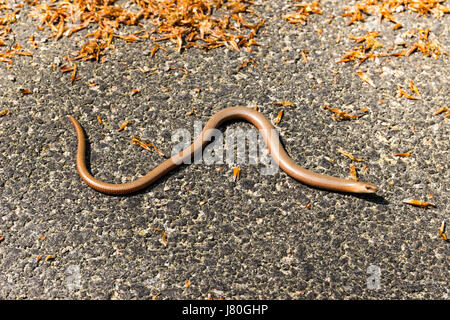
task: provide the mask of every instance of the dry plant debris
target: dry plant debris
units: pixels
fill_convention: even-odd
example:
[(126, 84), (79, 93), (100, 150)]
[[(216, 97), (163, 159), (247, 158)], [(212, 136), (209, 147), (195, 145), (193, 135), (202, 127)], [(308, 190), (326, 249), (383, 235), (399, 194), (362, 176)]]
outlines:
[(279, 111), (279, 112), (273, 122), (275, 125), (279, 124), (283, 116), (284, 110), (283, 110)]
[(296, 12), (285, 14), (282, 15), (282, 18), (290, 23), (296, 24), (300, 24), (305, 25), (309, 19), (308, 18), (309, 15), (314, 14), (322, 14), (322, 10), (320, 9), (320, 5), (319, 1), (312, 1), (314, 2), (297, 4), (293, 5), (298, 8)]
[(389, 54), (392, 56), (407, 56), (411, 55), (414, 51), (419, 51), (423, 54), (429, 57), (431, 56), (437, 60), (441, 54), (447, 54), (449, 53), (440, 50), (441, 44), (437, 39), (431, 40), (429, 38), (430, 31), (429, 28), (425, 29), (419, 28), (416, 35), (414, 31), (412, 31), (407, 34), (411, 37), (416, 37), (417, 40), (411, 44), (406, 47), (410, 47), (401, 51)]
[(394, 154), (394, 156), (403, 157), (410, 157), (411, 155), (411, 153), (409, 152), (405, 153), (398, 153)]
[(236, 181), (240, 179), (241, 168), (237, 167), (233, 168), (233, 177), (234, 181)]
[(6, 47), (8, 42), (7, 37), (12, 31), (10, 25), (16, 22), (16, 15), (20, 12), (20, 8), (24, 5), (18, 4), (13, 7), (8, 2), (8, 0), (0, 0), (0, 62), (4, 62), (10, 65), (13, 63), (13, 58), (17, 55), (32, 56), (32, 53), (27, 51), (23, 51), (20, 44), (16, 43), (8, 49), (4, 51), (1, 50), (1, 47)]
[(446, 231), (446, 222), (447, 221), (443, 220), (439, 229), (439, 235), (440, 235), (442, 240), (447, 241), (448, 241), (448, 239), (447, 235), (445, 231)]
[[(364, 0), (362, 1), (357, 1), (354, 5), (345, 7), (342, 16), (349, 18), (347, 25), (353, 24), (359, 21), (364, 21), (366, 15), (378, 15), (380, 20), (385, 19), (395, 23), (393, 30), (401, 29), (402, 25), (397, 22), (394, 16), (396, 13), (404, 11), (416, 13), (419, 16), (433, 14), (436, 18), (450, 12), (450, 8), (444, 6), (445, 0), (387, 0), (383, 1), (375, 0)], [(436, 60), (440, 54), (445, 53), (440, 50), (441, 45), (437, 39), (429, 40), (429, 29), (421, 29), (417, 29), (417, 36), (413, 30), (407, 34), (411, 37), (416, 37), (416, 41), (410, 44), (404, 43), (406, 49), (398, 52), (390, 53), (389, 51), (381, 53), (375, 53), (372, 51), (385, 46), (379, 42), (375, 38), (379, 36), (378, 32), (370, 32), (360, 38), (349, 36), (358, 43), (366, 42), (344, 54), (344, 56), (338, 61), (339, 63), (352, 61), (358, 59), (360, 64), (369, 58), (396, 56), (408, 56), (414, 52), (418, 51), (427, 56), (433, 56)]]
[(403, 203), (408, 204), (419, 207), (426, 209), (431, 206), (434, 207), (436, 207), (437, 206), (433, 203), (423, 201), (419, 200), (410, 199), (407, 199), (403, 200)]
[[(127, 1), (127, 9), (114, 0), (74, 0), (52, 1), (26, 0), (34, 9), (30, 15), (41, 22), (39, 28), (48, 27), (52, 32), (51, 37), (58, 39), (62, 37), (70, 37), (73, 33), (96, 26), (96, 30), (86, 34), (88, 41), (83, 45), (75, 59), (92, 60), (98, 60), (112, 44), (114, 38), (120, 38), (127, 42), (134, 42), (150, 38), (154, 41), (170, 40), (175, 43), (178, 50), (195, 46), (208, 49), (224, 46), (238, 51), (243, 47), (247, 47), (258, 44), (254, 38), (259, 29), (265, 22), (251, 9), (251, 1), (241, 0), (224, 1), (220, 0), (137, 0)], [(118, 32), (121, 26), (137, 26), (139, 30), (125, 35)], [(153, 26), (150, 31), (144, 28), (143, 19)], [(160, 48), (157, 44), (152, 51), (152, 56)]]
[(450, 111), (448, 107), (446, 106), (444, 106), (440, 108), (434, 113), (434, 115), (438, 115), (444, 112), (445, 112), (444, 117), (446, 117), (450, 116)]
[(291, 106), (295, 106), (295, 104), (293, 102), (285, 100), (283, 100), (281, 101), (274, 102), (271, 104), (275, 105), (279, 105), (284, 107)]
[(164, 245), (165, 247), (167, 244), (167, 238), (168, 234), (161, 230), (160, 228), (156, 227), (151, 231), (155, 232), (160, 233), (162, 237), (161, 236), (161, 241)]
[(357, 158), (348, 152), (347, 152), (340, 148), (338, 148), (337, 151), (344, 155), (345, 156), (346, 156), (352, 160), (358, 162), (362, 162), (362, 159), (358, 158)]
[(405, 10), (409, 12), (417, 13), (417, 16), (432, 14), (436, 17), (439, 17), (446, 13), (450, 12), (450, 8), (442, 6), (446, 0), (387, 0), (383, 1), (373, 0), (365, 0), (361, 1), (357, 1), (353, 6), (346, 6), (344, 9), (345, 13), (342, 14), (343, 17), (350, 17), (346, 25), (350, 25), (359, 21), (364, 21), (366, 15), (378, 15), (380, 20), (385, 19), (397, 24), (394, 14), (399, 11), (403, 11)]
[(399, 98), (404, 97), (407, 99), (414, 100), (418, 100), (421, 98), (413, 96), (409, 94), (405, 91), (402, 89), (400, 85), (398, 85), (398, 93), (399, 91), (398, 96)]
[(349, 169), (350, 171), (350, 178), (355, 181), (358, 181), (358, 177), (356, 169), (353, 165), (350, 165)]
[(255, 59), (247, 59), (245, 60), (244, 60), (242, 64), (237, 68), (237, 71), (239, 71), (244, 68), (251, 64), (256, 67), (257, 63)]
[(165, 157), (164, 153), (159, 149), (152, 143), (146, 143), (142, 142), (140, 138), (136, 136), (133, 136), (131, 140), (131, 143), (135, 145), (138, 145), (145, 149), (149, 151), (151, 151), (151, 146), (161, 157)]
[(376, 88), (376, 86), (374, 82), (373, 82), (369, 76), (361, 71), (357, 71), (357, 75), (359, 76), (361, 80), (367, 83), (373, 87)]
[(322, 107), (322, 109), (327, 110), (333, 113), (333, 115), (332, 116), (335, 121), (340, 121), (347, 120), (356, 119), (360, 117), (360, 115), (354, 114), (349, 114), (337, 108), (334, 108), (330, 107), (326, 104), (325, 103)]
[(360, 64), (369, 58), (374, 58), (380, 55), (378, 55), (373, 53), (374, 50), (385, 46), (374, 38), (379, 36), (379, 32), (368, 32), (365, 36), (361, 37), (356, 37), (350, 34), (349, 37), (357, 43), (361, 45), (344, 54), (344, 56), (337, 62), (340, 63), (352, 61), (359, 59)]
[(408, 36), (417, 38), (410, 44), (404, 43), (406, 47), (404, 50), (392, 53), (388, 52), (375, 53), (374, 50), (385, 47), (384, 45), (375, 39), (380, 34), (377, 32), (369, 32), (364, 36), (359, 38), (352, 35), (348, 36), (357, 43), (363, 43), (350, 51), (345, 53), (343, 57), (337, 63), (343, 63), (357, 60), (361, 63), (369, 58), (373, 59), (383, 57), (397, 56), (398, 57), (411, 55), (413, 52), (418, 51), (429, 57), (431, 56), (435, 59), (438, 59), (440, 54), (448, 54), (440, 49), (441, 45), (437, 39), (430, 40), (429, 37), (430, 32), (429, 28), (425, 29), (421, 28), (417, 30), (417, 34), (413, 31), (409, 32)]
[(10, 5), (9, 5), (7, 0), (0, 0), (0, 47), (5, 45), (5, 38), (11, 31), (11, 29), (9, 25), (15, 22), (16, 20), (16, 14), (21, 10), (19, 9), (14, 10)]
[[(48, 29), (52, 32), (49, 37), (57, 40), (64, 37), (71, 37), (74, 33), (83, 32), (87, 39), (81, 46), (75, 56), (70, 60), (90, 60), (99, 61), (109, 48), (114, 48), (113, 43), (115, 38), (119, 38), (129, 43), (151, 38), (155, 42), (169, 40), (175, 43), (178, 51), (191, 47), (200, 47), (206, 50), (224, 46), (237, 51), (244, 47), (249, 47), (259, 45), (255, 38), (258, 31), (266, 22), (252, 9), (252, 0), (131, 0), (125, 1), (107, 0), (25, 0), (31, 8), (30, 16), (40, 22), (37, 27), (40, 31)], [(0, 47), (6, 45), (6, 37), (11, 31), (10, 25), (16, 21), (16, 16), (24, 4), (19, 4), (12, 7), (7, 0), (0, 0)], [(29, 52), (20, 50), (20, 44), (15, 45), (18, 46), (0, 53), (0, 62), (12, 63), (15, 55), (33, 55)], [(132, 26), (135, 31), (125, 34), (121, 31), (123, 26)], [(158, 49), (163, 49), (160, 45), (155, 43), (152, 48), (151, 57), (153, 57)], [(37, 45), (33, 37), (28, 40), (32, 48), (37, 49)], [(147, 30), (144, 21), (151, 26), (151, 30)]]
[(117, 131), (119, 132), (124, 130), (127, 126), (131, 124), (131, 121), (126, 121), (123, 123), (122, 124)]

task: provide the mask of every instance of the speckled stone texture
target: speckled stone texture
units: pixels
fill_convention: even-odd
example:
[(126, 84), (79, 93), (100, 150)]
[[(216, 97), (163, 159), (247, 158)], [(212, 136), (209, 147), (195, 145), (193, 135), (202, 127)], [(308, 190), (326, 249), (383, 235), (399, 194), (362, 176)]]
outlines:
[[(412, 55), (338, 64), (338, 60), (356, 44), (348, 35), (363, 36), (369, 31), (380, 31), (379, 41), (389, 48), (409, 30), (430, 27), (430, 38), (438, 38), (444, 51), (449, 52), (449, 14), (439, 18), (400, 13), (396, 16), (404, 28), (392, 31), (393, 24), (374, 16), (348, 27), (342, 15), (345, 1), (321, 1), (323, 15), (312, 15), (305, 26), (292, 25), (281, 19), (281, 14), (294, 10), (293, 0), (255, 1), (254, 10), (267, 19), (256, 37), (261, 46), (239, 52), (221, 48), (205, 52), (193, 48), (178, 54), (169, 44), (150, 59), (150, 42), (126, 44), (118, 39), (103, 64), (79, 61), (78, 81), (71, 85), (69, 76), (49, 66), (65, 64), (64, 56), (78, 49), (84, 38), (82, 33), (58, 40), (48, 39), (49, 32), (36, 32), (24, 8), (13, 28), (16, 41), (26, 44), (33, 33), (40, 48), (30, 57), (17, 56), (10, 70), (0, 64), (0, 109), (9, 109), (9, 115), (0, 118), (0, 237), (0, 299), (357, 299), (449, 299), (449, 245), (437, 233), (442, 220), (449, 220), (449, 119), (433, 113), (449, 102), (449, 57), (443, 54), (436, 60), (415, 51)], [(272, 119), (284, 108), (284, 115), (277, 128), (288, 153), (303, 166), (321, 173), (347, 178), (350, 164), (357, 166), (360, 180), (377, 184), (381, 188), (376, 196), (360, 196), (329, 192), (307, 187), (281, 172), (271, 176), (260, 175), (260, 166), (242, 164), (241, 178), (235, 182), (229, 165), (184, 165), (140, 193), (128, 196), (107, 196), (90, 189), (80, 180), (75, 167), (76, 138), (66, 115), (74, 115), (85, 128), (89, 144), (88, 160), (94, 177), (117, 183), (134, 180), (165, 159), (130, 143), (132, 135), (153, 143), (169, 157), (175, 142), (170, 139), (177, 128), (192, 131), (195, 120), (205, 122), (218, 110), (234, 105), (258, 106), (263, 114)], [(325, 104), (359, 115), (364, 107), (369, 111), (357, 120), (334, 122), (330, 112), (320, 108)], [(412, 79), (423, 99), (415, 101), (397, 97), (397, 85), (408, 91)], [(426, 210), (401, 203), (408, 198), (434, 202), (437, 207)], [(235, 122), (221, 128), (225, 132), (231, 128), (251, 129), (251, 124)], [(377, 88), (362, 82), (355, 72), (361, 71), (369, 75)], [(356, 163), (336, 151), (340, 148), (364, 160)], [(272, 102), (291, 100), (295, 106), (281, 108)], [(239, 66), (250, 57), (258, 62), (238, 71)], [(381, 272), (374, 288), (372, 266)], [(132, 123), (122, 132), (116, 130), (126, 119)], [(394, 153), (411, 151), (410, 158), (395, 157)], [(24, 87), (33, 91), (28, 96), (19, 93)], [(300, 52), (307, 50), (307, 64)], [(97, 116), (102, 117), (104, 124), (98, 125)], [(194, 108), (198, 113), (186, 116)], [(90, 88), (88, 81), (99, 84)]]

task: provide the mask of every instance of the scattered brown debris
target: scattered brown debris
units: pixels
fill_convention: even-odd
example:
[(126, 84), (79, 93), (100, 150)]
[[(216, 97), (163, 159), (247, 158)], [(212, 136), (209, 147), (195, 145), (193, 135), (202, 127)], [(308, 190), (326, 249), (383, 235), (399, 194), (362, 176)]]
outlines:
[(37, 49), (39, 48), (36, 41), (35, 42), (35, 37), (36, 36), (32, 35), (29, 37), (29, 41), (28, 41), (33, 49)]
[(319, 1), (315, 0), (315, 1), (309, 3), (305, 3), (295, 4), (293, 5), (298, 8), (296, 12), (285, 14), (282, 15), (282, 18), (290, 23), (296, 24), (298, 23), (304, 25), (306, 24), (308, 20), (308, 16), (312, 14), (322, 14), (322, 10), (320, 9), (320, 5)]
[(357, 173), (356, 168), (352, 165), (351, 164), (349, 169), (350, 171), (350, 176), (352, 180), (357, 181), (358, 181)]
[(239, 71), (244, 68), (251, 64), (254, 66), (256, 66), (256, 64), (257, 64), (255, 59), (246, 59), (237, 69), (237, 71)]
[[(139, 9), (134, 11), (127, 9), (114, 0), (103, 1), (95, 0), (88, 0), (47, 2), (36, 0), (30, 3), (35, 8), (30, 15), (40, 21), (40, 27), (46, 26), (53, 32), (50, 37), (58, 39), (62, 37), (70, 37), (73, 33), (96, 26), (96, 30), (85, 35), (91, 39), (83, 45), (77, 58), (85, 60), (93, 59), (98, 61), (99, 57), (104, 54), (106, 48), (111, 47), (114, 38), (119, 38), (129, 43), (149, 38), (155, 41), (169, 40), (175, 43), (178, 50), (195, 46), (208, 49), (224, 46), (239, 51), (241, 47), (248, 47), (252, 45), (258, 45), (254, 38), (258, 30), (264, 23), (252, 9), (250, 1), (238, 0), (228, 1), (206, 0), (180, 0), (176, 1), (166, 0), (133, 0)], [(148, 20), (154, 27), (150, 32), (144, 29), (125, 35), (117, 32), (122, 25), (142, 27), (139, 21), (143, 19)], [(156, 44), (152, 49), (152, 57), (160, 47)], [(249, 16), (257, 22), (252, 23), (243, 16)], [(248, 35), (243, 34), (249, 30)]]
[(407, 56), (411, 55), (414, 51), (419, 51), (423, 54), (429, 57), (431, 56), (435, 59), (438, 59), (438, 56), (442, 54), (448, 54), (445, 52), (440, 50), (441, 44), (437, 39), (430, 41), (429, 38), (430, 31), (428, 27), (427, 29), (417, 29), (417, 35), (415, 35), (413, 31), (409, 34), (412, 36), (416, 36), (417, 41), (407, 46), (408, 48), (403, 50), (399, 52), (395, 52), (388, 55), (393, 56)]
[(374, 38), (379, 36), (379, 32), (369, 32), (362, 37), (356, 37), (350, 34), (349, 37), (357, 43), (360, 44), (358, 47), (353, 49), (345, 54), (337, 63), (343, 63), (351, 61), (358, 59), (360, 63), (364, 62), (366, 59), (371, 58), (373, 59), (381, 55), (379, 54), (375, 54), (372, 52), (385, 46)]
[(47, 262), (55, 259), (55, 256), (51, 255), (47, 255), (45, 259), (43, 260)]
[(164, 245), (165, 247), (167, 244), (167, 235), (168, 237), (167, 233), (166, 233), (159, 228), (157, 227), (156, 227), (151, 231), (160, 233), (162, 237), (161, 240), (161, 241)]
[(198, 111), (193, 107), (192, 106), (191, 111), (186, 112), (186, 116), (197, 115)]
[(366, 74), (360, 71), (358, 71), (357, 74), (361, 79), (362, 80), (370, 85), (375, 88), (376, 88), (376, 86), (369, 76)]
[(119, 128), (118, 130), (119, 132), (123, 130), (130, 124), (131, 124), (131, 121), (125, 121)]
[(395, 156), (404, 157), (410, 157), (411, 155), (411, 153), (409, 152), (405, 153), (396, 153)]
[(280, 105), (284, 107), (289, 106), (294, 106), (295, 104), (293, 102), (285, 100), (280, 101), (271, 103), (274, 105)]
[(404, 97), (407, 99), (414, 100), (420, 100), (420, 97), (416, 97), (409, 94), (405, 91), (402, 89), (400, 85), (398, 85), (398, 89), (399, 93), (398, 96), (399, 98)]
[[(77, 64), (75, 63), (71, 63), (70, 61), (70, 65), (65, 64), (63, 65), (59, 68), (61, 72), (66, 73), (68, 72), (72, 72), (71, 79), (71, 84), (72, 84), (76, 81), (80, 80), (80, 78), (76, 77), (77, 71)], [(67, 57), (68, 60), (71, 61), (70, 58)]]
[(284, 111), (282, 109), (277, 115), (275, 119), (274, 120), (274, 124), (277, 124), (275, 125), (279, 124), (283, 116)]
[[(365, 36), (357, 38), (352, 35), (348, 36), (360, 45), (345, 53), (341, 59), (336, 62), (340, 63), (344, 63), (357, 60), (361, 63), (368, 59), (373, 59), (383, 57), (388, 57), (395, 56), (399, 57), (404, 56), (408, 56), (414, 52), (419, 51), (427, 56), (432, 56), (437, 60), (439, 55), (444, 53), (446, 53), (440, 50), (441, 44), (436, 38), (432, 41), (429, 40), (429, 29), (418, 29), (417, 35), (413, 32), (409, 33), (411, 37), (416, 36), (418, 41), (408, 45), (405, 41), (404, 44), (407, 47), (403, 50), (398, 52), (389, 52), (390, 48), (387, 52), (376, 53), (375, 50), (376, 50), (385, 46), (375, 39), (379, 36), (379, 32), (368, 32)], [(411, 90), (415, 92), (420, 98), (420, 94), (414, 84), (410, 84)]]
[(359, 162), (362, 162), (362, 159), (358, 158), (357, 158), (351, 154), (345, 151), (340, 148), (336, 150), (345, 156), (349, 157), (351, 160)]
[(152, 143), (150, 143), (150, 144), (159, 155), (159, 156), (164, 157), (165, 157), (165, 154)]
[(150, 147), (154, 148), (154, 149), (161, 157), (165, 157), (164, 153), (159, 149), (152, 143), (146, 143), (142, 142), (140, 138), (135, 136), (133, 136), (131, 140), (132, 144), (138, 145), (145, 149), (149, 151), (151, 151), (151, 149)]
[(380, 20), (389, 20), (397, 25), (394, 15), (401, 5), (406, 11), (418, 13), (418, 16), (431, 14), (432, 13), (437, 17), (441, 16), (446, 13), (450, 12), (449, 8), (444, 7), (441, 3), (445, 3), (445, 0), (383, 0), (385, 1), (377, 0), (363, 0), (357, 2), (352, 6), (346, 6), (344, 9), (345, 13), (341, 16), (350, 18), (346, 25), (350, 25), (359, 21), (364, 21), (364, 15), (378, 15)]
[(149, 148), (150, 144), (142, 142), (139, 137), (135, 136), (134, 135), (131, 139), (132, 144), (138, 145), (145, 149), (149, 151), (151, 151), (150, 146)]
[(234, 181), (235, 181), (239, 180), (240, 176), (241, 168), (237, 167), (235, 168), (233, 168), (233, 175)]
[(21, 94), (24, 95), (31, 94), (31, 90), (26, 88), (22, 88), (24, 89), (20, 89)]
[[(16, 16), (20, 11), (20, 9), (15, 9), (9, 4), (7, 0), (0, 0), (0, 47), (7, 45), (6, 36), (12, 31), (10, 25), (16, 21)], [(12, 64), (13, 60), (12, 60), (17, 53), (15, 48), (4, 51), (5, 52), (0, 51), (0, 62), (4, 62), (8, 64)]]
[(80, 80), (80, 78), (76, 77), (77, 69), (77, 65), (75, 62), (73, 65), (73, 69), (71, 77), (71, 83), (75, 82), (76, 81)]
[(410, 80), (410, 90), (415, 93), (418, 97), (420, 100), (421, 96), (420, 93), (418, 89), (414, 84), (412, 80)]
[(443, 220), (440, 227), (439, 231), (439, 235), (440, 235), (442, 240), (446, 241), (450, 241), (449, 240), (445, 232), (446, 230), (446, 222), (447, 221)]
[(308, 59), (307, 56), (309, 52), (306, 50), (301, 50), (301, 54), (303, 59), (305, 63), (308, 63)]
[(408, 204), (415, 206), (417, 206), (426, 209), (431, 206), (434, 207), (436, 207), (436, 205), (432, 203), (428, 202), (426, 202), (418, 200), (409, 199), (405, 199), (404, 201), (403, 199), (403, 203)]
[(446, 106), (444, 106), (440, 108), (434, 113), (434, 115), (438, 115), (444, 112), (447, 112), (444, 115), (444, 117), (446, 117), (450, 116), (450, 111), (448, 107)]
[(352, 114), (348, 114), (345, 112), (337, 108), (332, 108), (325, 104), (322, 108), (323, 109), (327, 110), (333, 113), (333, 115), (332, 116), (335, 121), (340, 121), (347, 120), (356, 119), (360, 117), (360, 115)]

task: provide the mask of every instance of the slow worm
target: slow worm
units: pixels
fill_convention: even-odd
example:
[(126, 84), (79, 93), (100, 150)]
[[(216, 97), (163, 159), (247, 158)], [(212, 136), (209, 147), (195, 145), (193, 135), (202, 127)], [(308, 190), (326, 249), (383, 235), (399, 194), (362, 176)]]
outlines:
[(77, 170), (80, 176), (88, 185), (96, 190), (106, 194), (114, 194), (119, 195), (133, 193), (143, 189), (150, 185), (183, 163), (186, 159), (191, 158), (198, 152), (202, 151), (212, 137), (210, 129), (214, 129), (219, 127), (223, 123), (230, 120), (245, 120), (253, 124), (259, 129), (265, 143), (274, 161), (282, 170), (295, 179), (305, 184), (310, 186), (333, 191), (355, 193), (374, 193), (378, 190), (377, 186), (370, 183), (353, 181), (316, 173), (301, 167), (291, 159), (282, 146), (274, 128), (270, 121), (266, 118), (261, 113), (246, 107), (229, 107), (218, 112), (210, 118), (203, 129), (200, 135), (192, 145), (159, 165), (144, 176), (134, 181), (121, 184), (114, 184), (103, 182), (93, 177), (87, 169), (85, 162), (85, 149), (86, 151), (85, 139), (82, 127), (76, 119), (71, 116), (69, 118), (76, 132), (78, 143), (76, 162)]

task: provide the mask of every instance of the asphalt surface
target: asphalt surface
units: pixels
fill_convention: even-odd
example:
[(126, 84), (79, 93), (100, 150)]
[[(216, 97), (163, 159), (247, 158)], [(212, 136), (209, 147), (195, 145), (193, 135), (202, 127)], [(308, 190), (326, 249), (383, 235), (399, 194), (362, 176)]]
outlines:
[[(323, 15), (312, 15), (305, 26), (292, 25), (281, 19), (281, 13), (293, 11), (292, 1), (256, 1), (253, 9), (268, 20), (256, 38), (262, 46), (239, 52), (221, 48), (205, 52), (194, 48), (177, 53), (169, 44), (150, 59), (150, 41), (128, 44), (118, 40), (103, 63), (79, 62), (78, 81), (70, 84), (70, 74), (51, 69), (51, 64), (64, 65), (64, 56), (78, 49), (83, 40), (82, 33), (58, 40), (48, 39), (49, 32), (37, 32), (24, 8), (13, 28), (16, 41), (26, 44), (28, 37), (34, 33), (40, 49), (33, 51), (33, 57), (17, 56), (10, 70), (0, 64), (0, 109), (9, 109), (9, 114), (0, 118), (0, 238), (0, 299), (424, 299), (449, 299), (449, 244), (437, 234), (442, 221), (449, 219), (450, 206), (449, 187), (449, 119), (433, 113), (449, 103), (449, 57), (441, 54), (437, 60), (416, 52), (407, 57), (394, 57), (337, 64), (344, 53), (356, 46), (348, 35), (362, 36), (369, 31), (380, 31), (379, 41), (390, 47), (399, 36), (411, 41), (405, 33), (418, 28), (430, 27), (430, 38), (438, 38), (444, 51), (449, 52), (449, 14), (439, 18), (400, 13), (396, 16), (405, 27), (394, 31), (393, 24), (373, 16), (349, 27), (342, 16), (345, 1), (322, 1)], [(164, 159), (157, 152), (145, 150), (130, 143), (132, 135), (153, 143), (168, 157), (174, 145), (172, 134), (178, 129), (193, 130), (195, 120), (205, 123), (216, 111), (234, 105), (258, 106), (263, 114), (273, 119), (282, 108), (285, 113), (277, 128), (288, 153), (303, 167), (347, 179), (350, 165), (357, 167), (360, 179), (380, 186), (377, 196), (357, 196), (314, 189), (297, 182), (282, 172), (269, 176), (260, 175), (260, 165), (241, 164), (241, 179), (234, 181), (230, 165), (184, 165), (140, 193), (128, 196), (106, 196), (84, 185), (75, 168), (76, 139), (66, 115), (76, 116), (88, 136), (90, 169), (95, 177), (117, 183), (135, 180)], [(364, 116), (350, 121), (334, 121), (330, 112), (321, 108), (324, 104)], [(397, 85), (408, 91), (412, 79), (423, 99), (414, 101), (398, 97)], [(437, 207), (424, 209), (401, 203), (405, 198), (434, 202)], [(221, 129), (225, 133), (232, 128), (252, 129), (252, 125), (235, 121)], [(376, 87), (363, 83), (356, 73), (361, 70), (371, 78)], [(339, 147), (364, 161), (355, 162), (339, 153)], [(283, 107), (272, 103), (286, 99), (296, 105)], [(238, 71), (238, 67), (248, 58), (257, 61)], [(116, 132), (123, 121), (132, 121), (124, 131)], [(411, 151), (411, 157), (403, 158), (393, 154)], [(23, 88), (31, 89), (31, 94), (20, 94)], [(308, 62), (303, 59), (301, 51), (306, 49)], [(132, 88), (141, 91), (131, 95)], [(197, 113), (186, 115), (193, 108)], [(335, 17), (328, 23), (330, 13)], [(99, 85), (90, 87), (88, 81)]]

